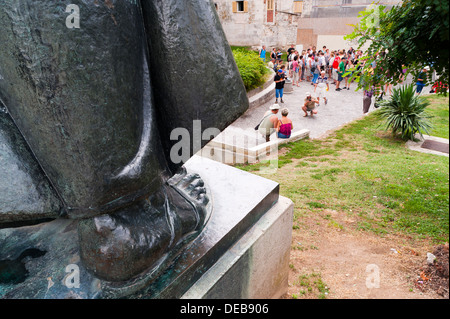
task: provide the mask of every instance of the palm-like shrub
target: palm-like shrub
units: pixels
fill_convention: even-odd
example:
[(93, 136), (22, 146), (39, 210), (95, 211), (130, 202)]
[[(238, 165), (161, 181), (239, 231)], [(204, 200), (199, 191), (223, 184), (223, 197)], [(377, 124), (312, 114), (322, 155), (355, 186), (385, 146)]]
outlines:
[(428, 133), (431, 128), (429, 121), (431, 116), (427, 114), (425, 110), (429, 104), (427, 100), (420, 96), (416, 95), (414, 85), (413, 84), (394, 89), (390, 99), (378, 102), (381, 107), (379, 114), (380, 117), (385, 120), (386, 130), (391, 129), (394, 135), (401, 134), (401, 138), (406, 141), (411, 140), (416, 141), (415, 134), (419, 133), (422, 138), (424, 133)]

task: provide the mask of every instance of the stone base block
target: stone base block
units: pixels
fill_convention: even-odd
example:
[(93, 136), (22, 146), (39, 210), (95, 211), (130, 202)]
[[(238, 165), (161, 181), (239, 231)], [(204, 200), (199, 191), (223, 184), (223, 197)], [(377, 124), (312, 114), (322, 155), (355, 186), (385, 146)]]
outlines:
[[(213, 207), (213, 213), (202, 234), (185, 247), (170, 266), (160, 273), (155, 280), (151, 271), (129, 281), (120, 283), (109, 283), (97, 278), (86, 269), (80, 256), (78, 241), (78, 221), (61, 219), (33, 226), (4, 229), (0, 229), (0, 290), (0, 299), (116, 299), (121, 298), (144, 299), (178, 299), (186, 295), (187, 291), (194, 291), (208, 281), (204, 275), (227, 269), (222, 276), (216, 276), (223, 285), (214, 285), (203, 297), (231, 296), (244, 298), (265, 297), (278, 297), (287, 287), (287, 275), (292, 226), (292, 203), (285, 199), (279, 200), (279, 185), (275, 182), (205, 158), (195, 156), (185, 165), (189, 173), (198, 173), (210, 190)], [(2, 281), (10, 272), (8, 266), (17, 273), (17, 280), (10, 282)], [(232, 278), (240, 279), (232, 286), (228, 284)], [(208, 272), (212, 266), (214, 271)]]
[[(197, 155), (217, 161), (222, 163), (235, 165), (236, 164), (253, 164), (265, 160), (271, 160), (278, 157), (278, 147), (283, 144), (309, 138), (310, 131), (306, 129), (292, 132), (291, 138), (285, 139), (279, 139), (274, 132), (271, 137), (271, 141), (259, 144), (258, 145), (259, 137), (258, 133), (252, 137), (253, 136), (235, 136), (233, 131), (230, 131), (226, 138), (216, 138), (206, 145)], [(236, 143), (232, 142), (234, 135), (236, 138)]]
[(181, 297), (185, 299), (274, 299), (279, 298), (287, 292), (288, 284), (289, 262), (293, 216), (293, 204), (291, 200), (281, 196), (278, 203), (273, 207), (233, 246)]

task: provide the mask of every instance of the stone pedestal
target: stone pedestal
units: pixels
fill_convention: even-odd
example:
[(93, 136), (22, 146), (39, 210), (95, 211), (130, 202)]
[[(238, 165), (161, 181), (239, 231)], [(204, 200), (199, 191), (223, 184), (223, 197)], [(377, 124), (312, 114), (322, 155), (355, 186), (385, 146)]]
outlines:
[[(77, 221), (65, 220), (58, 220), (34, 226), (0, 230), (0, 265), (11, 265), (25, 277), (18, 283), (0, 284), (0, 298), (54, 299), (63, 298), (142, 298), (201, 298), (232, 297), (236, 298), (279, 297), (287, 288), (287, 275), (292, 226), (292, 204), (289, 200), (279, 197), (279, 185), (272, 181), (205, 158), (194, 156), (185, 166), (189, 172), (199, 173), (210, 190), (214, 208), (211, 218), (203, 233), (186, 247), (171, 266), (167, 269), (154, 281), (150, 281), (144, 276), (139, 280), (115, 284), (108, 283), (96, 278), (85, 269), (79, 255), (78, 242)], [(229, 286), (232, 281), (240, 281), (239, 285)], [(29, 256), (22, 258), (25, 251)]]
[(290, 94), (293, 93), (293, 86), (292, 81), (291, 79), (288, 79), (285, 81), (284, 90), (283, 92), (286, 94)]
[(288, 284), (289, 265), (291, 238), (293, 215), (293, 204), (291, 200), (281, 196), (279, 202), (273, 207), (234, 245), (181, 297), (185, 299), (278, 299), (287, 292)]
[(278, 149), (280, 145), (293, 142), (304, 139), (309, 137), (310, 131), (305, 129), (293, 131), (291, 137), (287, 139), (278, 138), (274, 132), (271, 136), (271, 141), (267, 142), (260, 142), (265, 141), (261, 136), (259, 132), (255, 131), (250, 132), (239, 129), (227, 128), (229, 129), (211, 141), (197, 153), (200, 156), (208, 158), (222, 163), (235, 165), (236, 164), (253, 164), (259, 161), (268, 161), (272, 160), (278, 156)]

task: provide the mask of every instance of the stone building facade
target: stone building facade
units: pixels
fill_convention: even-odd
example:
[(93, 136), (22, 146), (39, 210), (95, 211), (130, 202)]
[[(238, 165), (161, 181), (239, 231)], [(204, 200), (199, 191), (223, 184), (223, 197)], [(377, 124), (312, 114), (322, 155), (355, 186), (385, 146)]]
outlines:
[[(320, 47), (324, 45), (333, 49), (344, 48), (354, 44), (345, 42), (343, 37), (353, 31), (351, 24), (357, 24), (359, 20), (358, 13), (364, 10), (375, 1), (371, 0), (249, 0), (245, 1), (223, 0), (214, 0), (215, 5), (229, 42), (231, 45), (260, 47), (258, 46), (265, 45), (269, 48), (273, 47), (286, 48), (292, 44), (296, 44), (299, 48), (313, 46)], [(382, 0), (378, 3), (389, 7), (401, 3), (401, 0)]]
[(228, 39), (230, 45), (243, 46), (254, 46), (258, 47), (262, 45), (269, 47), (284, 47), (296, 43), (297, 39), (298, 20), (302, 12), (298, 12), (304, 1), (284, 0), (253, 0), (243, 1), (221, 0), (214, 0), (218, 14)]
[(355, 43), (348, 42), (344, 40), (344, 36), (353, 32), (353, 26), (359, 22), (358, 13), (363, 11), (375, 2), (385, 6), (389, 9), (394, 5), (400, 4), (401, 0), (384, 0), (379, 1), (369, 0), (305, 0), (301, 17), (298, 21), (298, 29), (296, 43), (306, 47), (313, 46), (321, 49), (325, 44), (328, 48), (335, 49), (340, 49), (347, 48), (351, 46), (356, 47)]

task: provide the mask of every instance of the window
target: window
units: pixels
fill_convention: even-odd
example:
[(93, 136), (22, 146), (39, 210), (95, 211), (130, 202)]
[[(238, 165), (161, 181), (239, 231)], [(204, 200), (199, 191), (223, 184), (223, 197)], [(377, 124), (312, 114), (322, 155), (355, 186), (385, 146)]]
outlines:
[(274, 0), (267, 0), (267, 22), (269, 23), (273, 23), (274, 21), (274, 8), (275, 8), (274, 4)]
[(294, 7), (293, 12), (296, 13), (302, 13), (303, 9), (303, 0), (294, 0)]
[(236, 1), (237, 3), (237, 11), (240, 12), (244, 12), (244, 1)]
[(343, 5), (350, 4), (352, 4), (352, 0), (343, 0)]
[(233, 1), (232, 5), (233, 7), (233, 13), (242, 12), (248, 12), (248, 1)]

